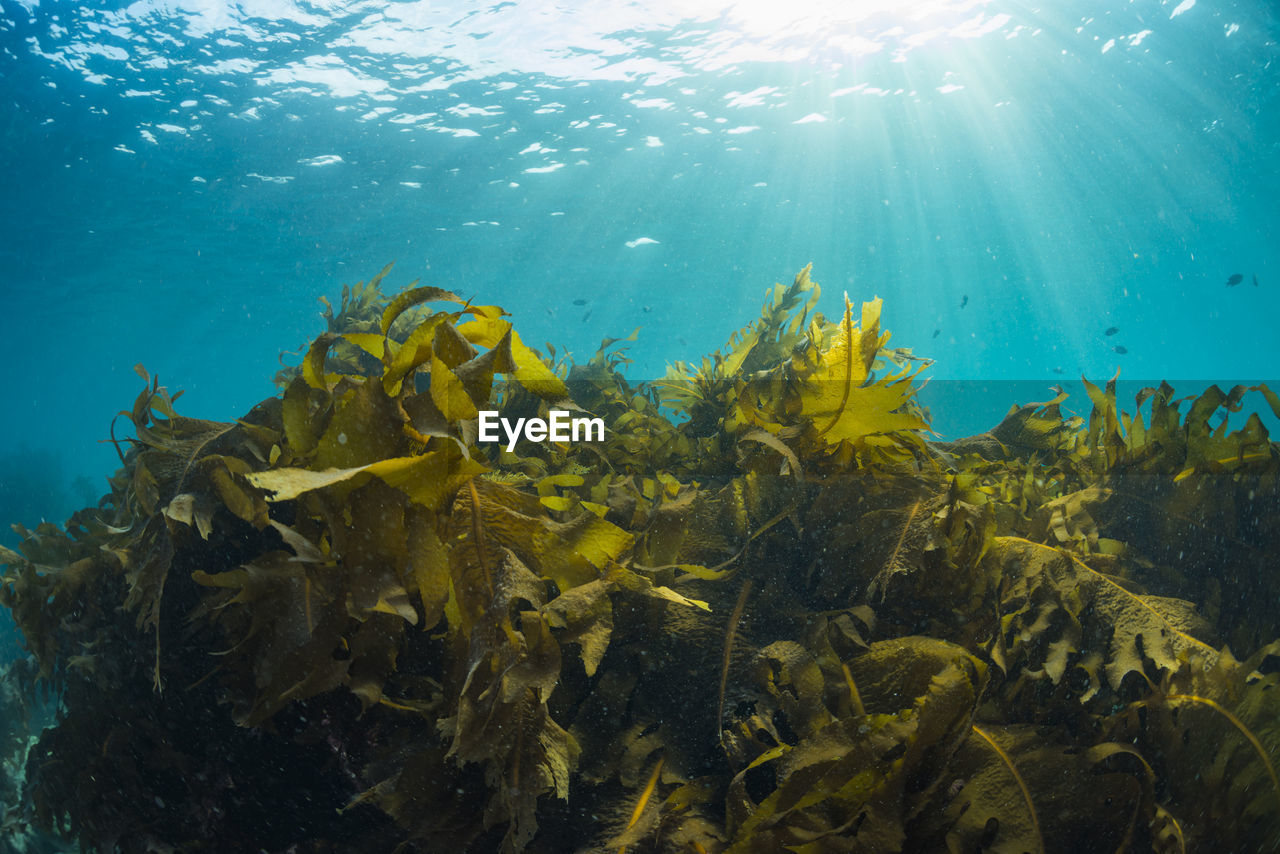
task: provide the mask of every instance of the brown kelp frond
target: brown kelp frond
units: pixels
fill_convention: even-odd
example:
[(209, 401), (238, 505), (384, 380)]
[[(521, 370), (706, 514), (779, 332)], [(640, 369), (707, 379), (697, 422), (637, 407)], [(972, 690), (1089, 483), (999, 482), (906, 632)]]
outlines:
[[(629, 337), (608, 339), (585, 364), (527, 345), (504, 311), (429, 284), (383, 294), (388, 268), (345, 293), (276, 396), (225, 422), (181, 416), (178, 399), (144, 371), (108, 496), (59, 527), (15, 528), (21, 544), (0, 550), (0, 595), (65, 709), (26, 759), (32, 820), (103, 850), (190, 846), (191, 827), (217, 849), (372, 847), (522, 852), (574, 845), (597, 851), (1088, 850), (1270, 850), (1280, 844), (1280, 686), (1274, 555), (1280, 552), (1280, 456), (1259, 416), (1234, 417), (1254, 393), (1280, 414), (1280, 399), (1265, 386), (1210, 389), (1180, 401), (1168, 385), (1141, 390), (1130, 413), (1116, 399), (1116, 382), (1086, 385), (1088, 420), (1067, 414), (1065, 392), (1015, 407), (988, 433), (948, 442), (925, 441), (928, 419), (916, 395), (926, 360), (888, 342), (878, 298), (822, 318), (809, 269), (769, 293), (758, 319), (697, 365), (676, 364), (658, 384), (627, 380)], [(549, 419), (552, 409), (601, 419), (603, 440), (482, 439), (479, 412), (496, 409), (507, 419)], [(299, 815), (298, 837), (285, 839), (274, 817), (243, 810), (244, 791)]]
[(729, 415), (736, 392), (735, 385), (739, 378), (783, 363), (804, 339), (805, 324), (821, 293), (820, 287), (809, 278), (811, 265), (802, 270), (788, 287), (775, 284), (758, 320), (733, 334), (724, 348), (702, 361), (700, 367), (677, 362), (670, 366), (665, 377), (655, 384), (662, 403), (685, 415), (701, 430), (724, 426), (722, 421)]
[(1158, 756), (1171, 809), (1193, 820), (1190, 835), (1201, 840), (1211, 831), (1194, 819), (1200, 815), (1228, 809), (1248, 819), (1245, 823), (1227, 822), (1212, 831), (1215, 843), (1236, 850), (1264, 850), (1280, 842), (1280, 785), (1274, 764), (1280, 752), (1280, 676), (1274, 672), (1271, 659), (1280, 652), (1280, 642), (1270, 644), (1245, 661), (1238, 661), (1225, 650), (1213, 658), (1195, 655), (1141, 699), (1135, 701), (1111, 721), (1113, 738), (1126, 740), (1148, 755)]
[(1237, 716), (1213, 699), (1189, 694), (1168, 694), (1163, 696), (1162, 701), (1169, 704), (1186, 703), (1197, 703), (1212, 709), (1225, 718), (1247, 739), (1265, 768), (1274, 794), (1277, 800), (1277, 807), (1280, 807), (1280, 780), (1278, 780), (1274, 766), (1268, 753), (1264, 748), (1258, 738)]
[(724, 699), (734, 642), (739, 624), (751, 589), (751, 579), (747, 578), (742, 585), (726, 626), (718, 691), (715, 722), (717, 733), (721, 732)]
[[(660, 757), (654, 767), (630, 817), (623, 833), (630, 831), (635, 827), (649, 802), (656, 788), (666, 757)], [(625, 844), (619, 847), (619, 854), (625, 854), (626, 848)]]
[(971, 727), (972, 731), (988, 744), (1008, 769), (1017, 786), (1025, 804), (1030, 822), (1035, 843), (1035, 851), (1044, 852), (1044, 844), (1035, 807), (1027, 786), (1013, 761), (994, 739), (974, 723)]

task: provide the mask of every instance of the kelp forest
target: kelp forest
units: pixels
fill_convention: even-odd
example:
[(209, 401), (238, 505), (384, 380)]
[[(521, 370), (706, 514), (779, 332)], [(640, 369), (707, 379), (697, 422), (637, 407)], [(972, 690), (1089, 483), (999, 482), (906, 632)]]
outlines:
[[(1280, 417), (1280, 399), (1264, 385), (1180, 397), (1167, 383), (1119, 401), (1114, 384), (1085, 384), (1087, 418), (1064, 414), (1065, 395), (1013, 407), (987, 434), (935, 442), (918, 393), (927, 359), (888, 346), (878, 299), (823, 318), (809, 269), (769, 292), (759, 318), (698, 364), (675, 363), (658, 382), (626, 380), (628, 339), (608, 339), (585, 364), (529, 347), (500, 310), (431, 286), (384, 294), (383, 275), (349, 289), (299, 363), (278, 375), (279, 394), (225, 423), (182, 416), (180, 399), (140, 366), (141, 392), (111, 427), (120, 462), (106, 495), (61, 526), (15, 527), (22, 545), (1, 551), (0, 602), (10, 609), (31, 655), (15, 697), (53, 697), (57, 717), (31, 737), (7, 739), (5, 834), (45, 833), (99, 852), (794, 852), (1253, 852), (1280, 848), (1280, 456), (1258, 414), (1219, 420), (1260, 398)], [(478, 412), (545, 418), (551, 409), (604, 419), (603, 442), (479, 442)]]

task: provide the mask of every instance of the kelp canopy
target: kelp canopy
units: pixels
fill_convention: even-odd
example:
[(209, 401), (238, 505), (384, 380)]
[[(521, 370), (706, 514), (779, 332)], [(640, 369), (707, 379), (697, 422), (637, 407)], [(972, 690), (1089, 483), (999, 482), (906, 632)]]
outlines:
[[(1239, 411), (1244, 387), (1179, 401), (1167, 384), (1141, 392), (1134, 415), (1121, 411), (1113, 386), (1088, 385), (1090, 419), (1063, 417), (1063, 398), (1016, 407), (987, 435), (932, 444), (916, 393), (922, 359), (888, 347), (877, 300), (823, 319), (807, 268), (789, 287), (775, 286), (759, 319), (698, 365), (676, 364), (661, 382), (633, 384), (623, 377), (626, 340), (608, 340), (587, 364), (555, 363), (527, 346), (500, 310), (427, 286), (384, 297), (378, 277), (345, 293), (300, 366), (279, 376), (282, 393), (225, 424), (180, 416), (173, 396), (145, 373), (110, 494), (60, 528), (23, 529), (20, 552), (4, 551), (3, 593), (45, 678), (61, 692), (64, 712), (29, 754), (24, 798), (7, 819), (66, 834), (97, 850), (776, 852), (1270, 850), (1280, 845), (1280, 716), (1277, 450), (1256, 414), (1234, 433), (1210, 423), (1216, 411)], [(605, 419), (603, 443), (477, 443), (477, 411), (542, 417), (555, 407)]]

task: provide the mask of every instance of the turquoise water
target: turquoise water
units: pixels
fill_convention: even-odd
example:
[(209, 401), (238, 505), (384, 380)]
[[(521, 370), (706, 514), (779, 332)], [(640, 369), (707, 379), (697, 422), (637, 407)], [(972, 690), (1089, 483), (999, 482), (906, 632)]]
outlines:
[[(934, 379), (1035, 380), (1033, 397), (1065, 377), (1202, 380), (1275, 376), (1277, 169), (1277, 17), (1270, 3), (821, 4), (701, 3), (434, 5), (148, 2), (105, 8), (5, 0), (0, 22), (5, 113), (2, 350), (16, 385), (0, 446), (56, 454), (65, 480), (101, 477), (116, 457), (105, 440), (110, 419), (138, 393), (137, 362), (185, 395), (187, 413), (226, 419), (270, 394), (278, 356), (321, 330), (317, 300), (396, 261), (393, 288), (417, 278), (506, 306), (531, 342), (550, 341), (585, 359), (603, 337), (643, 327), (632, 354), (642, 378), (712, 350), (756, 314), (766, 288), (812, 261), (830, 315), (846, 289), (855, 300), (881, 295), (894, 343), (935, 359)], [(940, 431), (981, 430), (991, 418), (935, 407)]]
[[(841, 299), (881, 296), (894, 343), (936, 360), (927, 397), (944, 436), (985, 430), (1013, 400), (1045, 399), (1049, 385), (1078, 377), (1192, 381), (1276, 377), (1280, 273), (1275, 255), (1280, 145), (1276, 12), (1268, 3), (785, 3), (700, 3), (431, 5), (151, 2), (109, 7), (4, 0), (0, 17), (0, 79), (4, 106), (1, 360), (15, 387), (0, 434), (0, 498), (8, 520), (60, 520), (97, 493), (117, 460), (107, 440), (111, 420), (140, 390), (135, 363), (185, 393), (185, 414), (230, 419), (272, 393), (278, 358), (322, 330), (318, 301), (396, 261), (391, 287), (419, 279), (505, 306), (527, 338), (586, 358), (603, 338), (642, 329), (632, 352), (636, 377), (659, 377), (670, 360), (700, 358), (755, 316), (766, 288), (812, 261), (828, 315)], [(989, 396), (945, 384), (953, 380), (983, 380)]]
[(129, 5), (0, 0), (0, 217), (0, 355), (11, 385), (0, 435), (0, 517), (31, 525), (93, 502), (118, 461), (108, 439), (114, 414), (130, 407), (141, 386), (136, 363), (183, 396), (183, 414), (230, 421), (270, 394), (282, 352), (296, 351), (324, 328), (318, 301), (396, 261), (389, 290), (416, 279), (508, 308), (526, 340), (586, 359), (602, 339), (642, 327), (631, 352), (635, 378), (660, 377), (669, 361), (698, 359), (758, 315), (766, 288), (812, 262), (826, 314), (838, 314), (842, 291), (856, 301), (882, 296), (892, 343), (934, 360), (927, 397), (940, 435), (964, 435), (989, 427), (1011, 403), (1050, 398), (1050, 386), (1084, 376), (1202, 387), (1207, 383), (1274, 379), (1280, 371), (1280, 264), (1275, 247), (1280, 228), (1280, 12), (1265, 0), (1157, 2), (881, 2), (332, 3), (139, 0)]

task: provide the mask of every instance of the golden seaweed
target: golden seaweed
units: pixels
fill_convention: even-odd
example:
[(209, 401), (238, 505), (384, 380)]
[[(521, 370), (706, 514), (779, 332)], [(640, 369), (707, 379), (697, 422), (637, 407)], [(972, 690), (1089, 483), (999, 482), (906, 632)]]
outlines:
[[(282, 391), (237, 419), (206, 421), (179, 415), (176, 395), (144, 371), (108, 495), (59, 526), (17, 527), (18, 547), (0, 549), (0, 595), (64, 712), (25, 757), (31, 822), (102, 850), (312, 850), (607, 851), (1268, 850), (1280, 843), (1280, 701), (1274, 557), (1280, 550), (1280, 455), (1259, 415), (1239, 415), (1255, 393), (1280, 417), (1280, 398), (1266, 386), (1211, 388), (1181, 401), (1167, 384), (1141, 390), (1127, 411), (1111, 382), (1085, 385), (1088, 419), (1067, 414), (1065, 392), (1016, 406), (987, 434), (934, 442), (916, 392), (927, 360), (889, 344), (877, 298), (824, 319), (809, 268), (769, 292), (759, 317), (698, 364), (677, 363), (656, 383), (627, 379), (629, 337), (607, 339), (584, 364), (528, 347), (503, 311), (431, 285), (383, 294), (390, 265), (325, 309), (326, 328), (278, 379)], [(478, 443), (479, 410), (545, 417), (551, 407), (579, 409), (606, 422), (602, 443)], [(292, 804), (297, 828), (245, 807), (253, 799)]]

